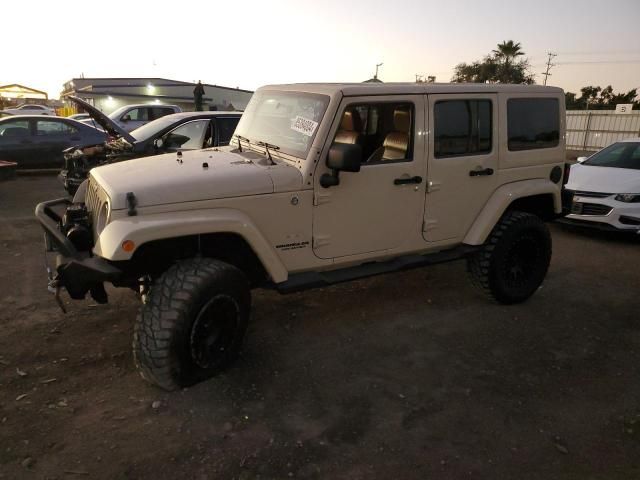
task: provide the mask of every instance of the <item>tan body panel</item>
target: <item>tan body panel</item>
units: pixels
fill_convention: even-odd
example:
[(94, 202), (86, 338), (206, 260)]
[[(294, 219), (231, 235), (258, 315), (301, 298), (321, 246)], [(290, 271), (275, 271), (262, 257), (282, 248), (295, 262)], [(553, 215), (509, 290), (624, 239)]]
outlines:
[(495, 225), (511, 203), (520, 198), (543, 194), (549, 194), (553, 195), (555, 212), (560, 213), (562, 209), (560, 186), (547, 179), (534, 179), (520, 181), (503, 185), (496, 190), (487, 202), (463, 240), (463, 243), (470, 245), (481, 245), (486, 239)]

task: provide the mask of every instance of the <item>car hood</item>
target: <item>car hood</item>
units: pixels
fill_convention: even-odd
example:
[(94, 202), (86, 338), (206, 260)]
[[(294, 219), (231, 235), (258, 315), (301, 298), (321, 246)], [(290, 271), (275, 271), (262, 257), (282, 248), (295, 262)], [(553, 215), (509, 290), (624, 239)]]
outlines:
[(299, 190), (302, 186), (302, 175), (298, 169), (284, 162), (273, 165), (269, 165), (262, 156), (252, 152), (226, 152), (211, 149), (182, 152), (181, 163), (176, 153), (172, 153), (130, 160), (103, 166), (91, 170), (92, 181), (97, 181), (110, 198), (112, 209), (128, 209), (126, 197), (130, 191), (135, 195), (138, 207), (188, 202)]
[(640, 170), (608, 167), (601, 167), (579, 164), (575, 164), (571, 166), (569, 178), (566, 188), (571, 190), (580, 191), (606, 193), (640, 193)]
[(125, 130), (112, 120), (105, 114), (92, 105), (77, 97), (73, 96), (68, 96), (67, 98), (75, 103), (87, 112), (95, 122), (99, 124), (111, 136), (124, 138), (126, 140), (130, 143), (135, 142), (135, 139)]

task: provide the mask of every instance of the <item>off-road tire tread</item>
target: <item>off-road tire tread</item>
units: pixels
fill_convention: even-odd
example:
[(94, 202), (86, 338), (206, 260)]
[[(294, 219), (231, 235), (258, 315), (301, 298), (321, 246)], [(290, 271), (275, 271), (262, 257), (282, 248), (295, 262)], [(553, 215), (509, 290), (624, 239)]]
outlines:
[(536, 215), (525, 212), (514, 210), (510, 210), (505, 213), (496, 225), (480, 250), (468, 257), (467, 262), (467, 268), (472, 284), (486, 295), (491, 300), (497, 303), (515, 303), (513, 302), (506, 302), (497, 295), (491, 285), (490, 278), (490, 269), (496, 247), (505, 234), (506, 231), (518, 223), (543, 223)]
[[(133, 355), (135, 364), (142, 377), (147, 381), (169, 391), (186, 386), (175, 376), (175, 355), (171, 346), (177, 332), (184, 328), (187, 322), (185, 316), (189, 309), (189, 304), (203, 283), (211, 280), (223, 282), (230, 277), (236, 282), (245, 282), (248, 296), (248, 284), (242, 272), (235, 267), (220, 261), (208, 258), (195, 258), (181, 261), (172, 266), (154, 282), (145, 302), (140, 308), (135, 322), (133, 340)], [(231, 359), (235, 352), (229, 352), (229, 362)]]

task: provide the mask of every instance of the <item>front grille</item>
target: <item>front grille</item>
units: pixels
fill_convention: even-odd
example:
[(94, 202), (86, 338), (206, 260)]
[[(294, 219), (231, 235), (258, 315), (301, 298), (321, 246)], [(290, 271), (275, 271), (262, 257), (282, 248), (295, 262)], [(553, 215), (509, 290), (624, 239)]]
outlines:
[(611, 193), (589, 192), (581, 191), (576, 191), (574, 192), (575, 196), (577, 196), (595, 198), (603, 198), (614, 195)]
[(91, 213), (97, 213), (100, 206), (100, 202), (99, 187), (91, 178), (89, 181), (85, 198), (85, 203), (87, 210)]
[(612, 207), (606, 205), (591, 203), (574, 202), (571, 209), (572, 214), (580, 215), (599, 216), (603, 216), (607, 215), (612, 211)]
[(95, 239), (97, 237), (95, 229), (97, 223), (97, 219), (100, 209), (107, 199), (103, 191), (98, 184), (94, 181), (92, 177), (89, 178), (87, 189), (85, 197), (85, 203), (91, 222)]

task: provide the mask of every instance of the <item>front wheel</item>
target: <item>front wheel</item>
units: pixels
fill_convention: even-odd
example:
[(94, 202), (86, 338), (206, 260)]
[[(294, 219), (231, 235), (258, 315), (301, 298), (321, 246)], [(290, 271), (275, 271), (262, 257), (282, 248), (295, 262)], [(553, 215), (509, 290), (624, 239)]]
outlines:
[(520, 303), (529, 298), (541, 285), (546, 275), (550, 262), (552, 250), (552, 243), (549, 230), (539, 217), (525, 212), (509, 211), (500, 220), (481, 249), (469, 257), (467, 266), (474, 284), (495, 300), (504, 304)]
[(244, 274), (233, 266), (213, 259), (196, 258), (179, 262), (170, 268), (154, 282), (147, 297), (140, 310), (134, 329), (133, 351), (136, 365), (144, 379), (166, 390), (173, 390), (193, 384), (215, 375), (235, 359), (240, 349), (247, 327), (251, 303), (249, 286)]

